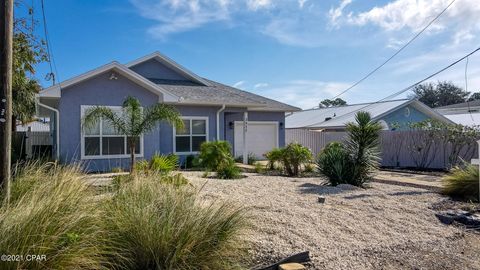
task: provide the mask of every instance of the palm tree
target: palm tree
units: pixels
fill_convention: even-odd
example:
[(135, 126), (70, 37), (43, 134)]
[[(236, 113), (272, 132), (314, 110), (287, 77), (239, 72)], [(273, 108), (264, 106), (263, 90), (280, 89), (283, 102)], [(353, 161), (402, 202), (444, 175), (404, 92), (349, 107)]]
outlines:
[(88, 129), (94, 127), (100, 119), (109, 123), (117, 133), (126, 135), (129, 147), (131, 163), (130, 164), (130, 172), (133, 173), (135, 166), (135, 143), (136, 139), (143, 134), (147, 133), (154, 129), (158, 122), (162, 121), (166, 121), (180, 130), (184, 128), (180, 113), (172, 106), (164, 104), (157, 104), (143, 109), (138, 99), (130, 96), (124, 100), (122, 107), (122, 113), (117, 113), (108, 107), (102, 106), (96, 106), (87, 110), (82, 120), (82, 127)]

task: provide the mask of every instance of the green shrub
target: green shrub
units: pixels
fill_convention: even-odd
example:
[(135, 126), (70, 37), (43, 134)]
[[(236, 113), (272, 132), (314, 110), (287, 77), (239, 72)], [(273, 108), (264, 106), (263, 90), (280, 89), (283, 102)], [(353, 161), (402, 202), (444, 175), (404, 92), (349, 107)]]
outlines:
[(267, 165), (270, 170), (272, 170), (276, 169), (276, 164), (277, 164), (281, 161), (282, 155), (282, 150), (279, 148), (275, 148), (265, 154), (264, 155), (267, 159), (268, 160), (268, 164)]
[(300, 172), (302, 165), (309, 163), (313, 157), (311, 151), (306, 147), (298, 143), (289, 143), (285, 148), (281, 149), (281, 161), (284, 168), (286, 172), (289, 176), (298, 176)]
[(176, 187), (185, 186), (183, 185), (188, 185), (189, 183), (188, 179), (184, 177), (182, 173), (178, 173), (176, 174), (163, 176), (159, 179), (161, 179), (160, 183), (172, 185)]
[(184, 167), (186, 169), (188, 169), (196, 167), (196, 165), (199, 165), (194, 163), (196, 162), (195, 160), (195, 156), (193, 155), (189, 155), (185, 158)]
[(201, 144), (200, 150), (199, 157), (198, 155), (199, 160), (199, 164), (204, 168), (210, 171), (215, 171), (219, 168), (233, 161), (233, 158), (231, 154), (231, 149), (230, 144), (226, 141), (214, 141), (210, 142), (205, 142)]
[(381, 126), (376, 122), (372, 121), (369, 113), (365, 112), (358, 112), (355, 117), (357, 123), (348, 123), (346, 128), (348, 137), (344, 145), (337, 142), (330, 144), (320, 153), (317, 159), (317, 165), (320, 173), (327, 177), (332, 185), (336, 185), (342, 183), (346, 183), (358, 186), (363, 186), (363, 184), (371, 179), (371, 174), (379, 167), (379, 153), (378, 149)]
[(263, 165), (259, 162), (255, 162), (254, 167), (255, 165), (255, 172), (259, 174), (261, 174), (265, 172), (265, 166)]
[(122, 187), (109, 202), (106, 207), (107, 213), (105, 217), (111, 237), (117, 245), (116, 249), (125, 251), (117, 259), (128, 269), (236, 269), (245, 254), (241, 237), (243, 231), (246, 227), (246, 219), (244, 210), (225, 203), (217, 204), (207, 204), (199, 200), (197, 192), (187, 187), (175, 188), (170, 185), (159, 184), (155, 179), (147, 178)]
[(478, 201), (479, 183), (479, 171), (478, 166), (466, 163), (463, 168), (459, 167), (453, 168), (450, 174), (446, 176), (442, 179), (443, 182), (442, 193), (450, 196), (463, 199), (468, 200)]
[(0, 207), (0, 254), (18, 254), (22, 255), (33, 254), (46, 255), (46, 260), (34, 261), (23, 260), (12, 262), (2, 262), (2, 269), (109, 269), (108, 259), (113, 251), (110, 247), (108, 232), (104, 230), (102, 222), (104, 215), (100, 206), (101, 200), (94, 199), (94, 192), (84, 180), (82, 175), (77, 167), (65, 167), (49, 163), (42, 165), (37, 164), (28, 165), (15, 175), (12, 184), (12, 198), (8, 206), (4, 200)]
[(217, 172), (217, 178), (222, 179), (237, 179), (241, 177), (241, 170), (232, 162), (233, 163), (226, 164), (218, 168), (216, 172)]
[(319, 154), (317, 160), (317, 166), (320, 173), (328, 178), (330, 182), (330, 184), (335, 186), (341, 183), (347, 183), (351, 176), (352, 171), (351, 168), (352, 164), (351, 163), (350, 158), (343, 144), (339, 142), (333, 142), (328, 144)]
[(145, 174), (148, 173), (149, 169), (150, 169), (150, 165), (148, 161), (146, 160), (139, 160), (141, 161), (137, 161), (134, 166), (135, 166), (135, 171), (140, 172)]
[(167, 155), (163, 155), (155, 154), (152, 158), (150, 162), (150, 169), (154, 172), (165, 174), (167, 174), (173, 171), (177, 168), (178, 168), (179, 162), (179, 158), (178, 156), (173, 154)]

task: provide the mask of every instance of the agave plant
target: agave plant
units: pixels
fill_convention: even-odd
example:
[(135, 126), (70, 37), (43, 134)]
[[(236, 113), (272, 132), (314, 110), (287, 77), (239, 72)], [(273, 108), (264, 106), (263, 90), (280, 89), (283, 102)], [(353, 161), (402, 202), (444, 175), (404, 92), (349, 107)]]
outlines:
[(132, 174), (135, 169), (135, 142), (139, 136), (149, 132), (155, 128), (158, 122), (165, 121), (176, 127), (177, 129), (182, 130), (183, 128), (183, 122), (180, 113), (172, 106), (164, 104), (157, 104), (143, 109), (139, 101), (139, 100), (130, 96), (125, 99), (122, 105), (122, 110), (120, 114), (107, 107), (101, 106), (95, 106), (86, 111), (85, 115), (82, 120), (82, 126), (87, 129), (95, 126), (100, 119), (102, 119), (110, 124), (117, 133), (126, 134), (129, 147), (131, 163), (130, 164), (130, 170)]

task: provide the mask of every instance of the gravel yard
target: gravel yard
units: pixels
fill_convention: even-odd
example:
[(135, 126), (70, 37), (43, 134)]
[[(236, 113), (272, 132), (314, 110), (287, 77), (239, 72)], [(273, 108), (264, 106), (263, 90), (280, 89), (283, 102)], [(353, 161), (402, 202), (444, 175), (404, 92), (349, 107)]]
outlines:
[[(196, 186), (203, 187), (201, 194), (207, 199), (229, 200), (241, 205), (251, 208), (253, 225), (247, 236), (248, 240), (252, 243), (250, 251), (255, 260), (252, 264), (271, 262), (301, 251), (310, 251), (312, 260), (311, 269), (480, 269), (480, 234), (466, 231), (458, 227), (442, 225), (435, 216), (432, 205), (446, 199), (432, 191), (419, 188), (372, 182), (366, 190), (345, 185), (337, 187), (325, 186), (321, 178), (292, 178), (251, 174), (246, 178), (235, 180), (204, 179), (201, 172), (183, 172)], [(318, 203), (318, 195), (326, 196), (326, 204)]]

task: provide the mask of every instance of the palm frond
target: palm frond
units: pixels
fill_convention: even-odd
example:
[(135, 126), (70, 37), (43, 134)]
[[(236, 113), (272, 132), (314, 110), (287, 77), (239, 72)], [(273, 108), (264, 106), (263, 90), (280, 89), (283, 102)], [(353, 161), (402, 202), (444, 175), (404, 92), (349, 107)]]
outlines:
[(152, 130), (156, 126), (157, 122), (161, 121), (165, 121), (172, 125), (178, 130), (183, 130), (184, 126), (180, 113), (172, 106), (164, 104), (157, 104), (152, 106), (145, 109), (143, 115), (143, 119), (137, 128), (137, 131), (141, 133), (145, 133)]
[(129, 132), (126, 130), (125, 123), (124, 118), (123, 118), (117, 114), (111, 109), (107, 107), (101, 106), (97, 106), (87, 109), (82, 120), (82, 127), (87, 129), (92, 128), (102, 119), (109, 122), (116, 131), (122, 134), (126, 134)]
[(143, 113), (140, 101), (132, 96), (128, 96), (124, 101), (122, 105), (122, 111), (123, 115), (126, 119), (124, 128), (130, 132), (127, 133), (133, 135), (137, 136), (140, 135), (141, 131), (139, 134), (136, 134), (139, 126), (142, 121), (143, 117)]

